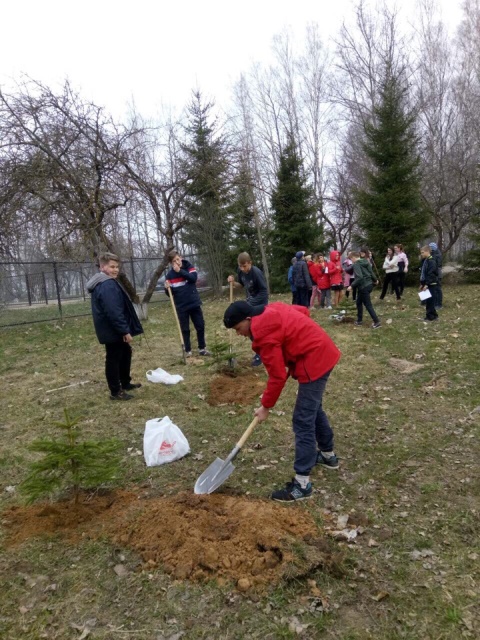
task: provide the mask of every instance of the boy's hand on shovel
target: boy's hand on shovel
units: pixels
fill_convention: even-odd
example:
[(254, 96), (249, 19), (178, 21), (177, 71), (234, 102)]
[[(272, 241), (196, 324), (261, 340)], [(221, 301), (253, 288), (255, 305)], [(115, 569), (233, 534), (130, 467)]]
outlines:
[(264, 421), (268, 418), (270, 411), (271, 410), (263, 406), (260, 407), (254, 410), (254, 414), (260, 423)]

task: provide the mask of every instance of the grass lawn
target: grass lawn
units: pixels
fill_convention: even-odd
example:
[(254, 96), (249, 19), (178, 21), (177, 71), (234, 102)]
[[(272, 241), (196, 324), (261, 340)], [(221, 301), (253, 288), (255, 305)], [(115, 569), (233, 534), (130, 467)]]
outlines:
[[(352, 543), (331, 539), (332, 551), (339, 551), (340, 571), (313, 570), (308, 574), (268, 585), (263, 591), (239, 592), (231, 582), (175, 580), (158, 566), (148, 570), (137, 551), (105, 536), (81, 535), (74, 539), (57, 534), (28, 537), (22, 544), (10, 545), (7, 511), (22, 503), (18, 488), (35, 456), (26, 449), (31, 440), (54, 433), (53, 421), (61, 420), (64, 407), (82, 419), (83, 432), (91, 438), (116, 436), (122, 443), (122, 470), (116, 487), (148, 497), (173, 500), (183, 492), (191, 493), (196, 479), (217, 456), (225, 458), (251, 420), (255, 401), (243, 405), (240, 385), (238, 403), (208, 405), (209, 389), (217, 374), (214, 365), (181, 364), (176, 326), (168, 305), (154, 305), (144, 326), (146, 338), (134, 339), (133, 376), (144, 384), (130, 403), (111, 403), (103, 376), (104, 348), (97, 343), (89, 316), (0, 330), (0, 407), (0, 506), (2, 522), (0, 545), (0, 637), (7, 640), (47, 638), (135, 639), (333, 638), (339, 640), (455, 639), (480, 637), (480, 472), (478, 434), (480, 419), (480, 345), (477, 326), (480, 286), (444, 287), (445, 304), (440, 322), (424, 325), (416, 291), (407, 289), (404, 307), (397, 308), (394, 301), (373, 302), (384, 326), (378, 330), (330, 321), (326, 310), (312, 312), (342, 350), (342, 358), (331, 377), (324, 404), (336, 434), (336, 450), (342, 465), (338, 472), (316, 469), (313, 473), (313, 499), (287, 508), (315, 519), (321, 531), (327, 523), (361, 524), (360, 534)], [(215, 497), (241, 496), (257, 504), (292, 476), (293, 444), (290, 421), (297, 383), (289, 381), (270, 419), (256, 430), (236, 462), (236, 470)], [(169, 465), (146, 469), (142, 453), (145, 420), (168, 415), (187, 435), (193, 455)], [(208, 344), (228, 339), (221, 322), (227, 300), (204, 302)], [(172, 387), (147, 383), (145, 371), (158, 367), (184, 375), (185, 381)], [(252, 354), (247, 341), (233, 337), (238, 363), (246, 369)], [(422, 366), (407, 374), (391, 362), (392, 357)], [(263, 370), (252, 373), (256, 383), (265, 378)], [(301, 545), (291, 551), (302, 555)]]

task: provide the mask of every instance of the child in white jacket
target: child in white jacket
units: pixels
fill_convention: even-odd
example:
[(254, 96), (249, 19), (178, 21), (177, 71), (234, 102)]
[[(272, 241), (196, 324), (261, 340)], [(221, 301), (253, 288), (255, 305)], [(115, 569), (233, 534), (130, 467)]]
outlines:
[(383, 266), (384, 271), (385, 269), (385, 277), (380, 298), (380, 300), (383, 300), (387, 292), (389, 284), (391, 283), (396, 295), (397, 302), (401, 299), (401, 294), (400, 292), (398, 274), (399, 274), (398, 257), (392, 248), (388, 247)]

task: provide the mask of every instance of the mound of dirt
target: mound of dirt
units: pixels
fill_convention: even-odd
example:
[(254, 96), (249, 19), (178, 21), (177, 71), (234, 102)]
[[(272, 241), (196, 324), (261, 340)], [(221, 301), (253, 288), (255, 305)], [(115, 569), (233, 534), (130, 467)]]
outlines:
[[(143, 560), (143, 569), (151, 571), (158, 567), (177, 579), (200, 581), (215, 579), (220, 583), (233, 582), (240, 591), (258, 589), (284, 579), (298, 578), (314, 568), (331, 564), (323, 539), (318, 537), (318, 528), (313, 519), (307, 512), (297, 508), (293, 509), (273, 502), (223, 494), (197, 495), (184, 493), (172, 498), (139, 499), (138, 493), (119, 492), (108, 496), (85, 497), (77, 507), (71, 502), (11, 508), (3, 515), (7, 530), (7, 544), (16, 544), (28, 538), (45, 534), (64, 534), (71, 539), (108, 537), (117, 545), (134, 549)], [(293, 549), (299, 546), (303, 547), (300, 562)]]
[(249, 372), (235, 376), (225, 374), (214, 377), (211, 382), (207, 399), (208, 404), (212, 406), (218, 406), (224, 404), (228, 404), (249, 405), (256, 402), (259, 404), (259, 398), (265, 389), (266, 383), (266, 379), (261, 377), (258, 373)]

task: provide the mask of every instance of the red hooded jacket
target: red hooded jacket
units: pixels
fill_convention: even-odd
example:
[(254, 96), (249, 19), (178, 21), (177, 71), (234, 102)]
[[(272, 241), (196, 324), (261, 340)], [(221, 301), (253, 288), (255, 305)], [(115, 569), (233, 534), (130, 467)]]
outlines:
[(329, 264), (325, 261), (318, 264), (318, 272), (317, 285), (320, 290), (330, 289), (330, 278), (328, 273), (325, 273), (325, 269)]
[(307, 266), (314, 286), (317, 286), (317, 282), (319, 275), (319, 264), (314, 262), (310, 260), (310, 261), (307, 262)]
[(260, 315), (252, 317), (250, 327), (253, 339), (252, 349), (260, 355), (269, 375), (267, 386), (262, 396), (262, 405), (267, 408), (272, 408), (276, 403), (290, 374), (302, 384), (316, 380), (332, 369), (337, 363), (340, 357), (340, 351), (325, 331), (309, 317), (309, 311), (304, 307), (277, 302), (268, 305)]
[(330, 260), (328, 264), (329, 273), (330, 281), (330, 285), (338, 285), (343, 284), (343, 276), (341, 263), (340, 258), (340, 253), (337, 251), (331, 251), (330, 254)]

